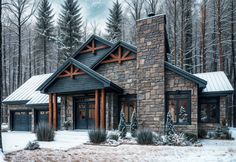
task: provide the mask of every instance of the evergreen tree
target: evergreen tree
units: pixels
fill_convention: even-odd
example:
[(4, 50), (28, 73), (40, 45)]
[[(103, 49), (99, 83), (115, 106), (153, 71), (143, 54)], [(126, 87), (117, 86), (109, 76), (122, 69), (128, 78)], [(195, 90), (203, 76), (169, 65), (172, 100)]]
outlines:
[(179, 117), (179, 121), (180, 123), (185, 122), (187, 122), (188, 113), (187, 115), (186, 111), (182, 105), (180, 108)]
[(63, 49), (62, 54), (63, 54), (67, 56), (71, 56), (78, 48), (81, 44), (82, 32), (81, 33), (82, 23), (81, 9), (80, 7), (77, 0), (65, 0), (64, 4), (62, 6), (62, 10), (59, 18), (60, 34), (60, 42)]
[(136, 111), (134, 108), (131, 119), (131, 123), (130, 130), (132, 137), (136, 137), (136, 132), (138, 128), (138, 124)]
[(39, 7), (38, 12), (36, 26), (37, 35), (36, 38), (36, 44), (39, 45), (43, 45), (37, 48), (42, 49), (43, 55), (43, 73), (47, 73), (47, 58), (49, 54), (49, 51), (51, 47), (49, 44), (50, 43), (50, 39), (53, 35), (53, 29), (54, 31), (53, 22), (53, 11), (51, 8), (51, 4), (47, 1), (49, 0), (42, 0)]
[(109, 9), (110, 12), (109, 17), (107, 20), (108, 22), (106, 23), (107, 25), (108, 39), (112, 41), (118, 41), (122, 39), (122, 9), (121, 5), (118, 0), (115, 1), (117, 2), (113, 2), (113, 6), (112, 9)]
[(175, 138), (176, 132), (173, 124), (172, 117), (171, 113), (169, 111), (167, 114), (167, 118), (165, 127), (165, 131), (167, 143), (169, 145), (173, 145), (175, 142)]
[(123, 110), (120, 112), (120, 120), (119, 124), (118, 129), (120, 132), (121, 139), (122, 138), (126, 137), (126, 135), (127, 131), (125, 117)]

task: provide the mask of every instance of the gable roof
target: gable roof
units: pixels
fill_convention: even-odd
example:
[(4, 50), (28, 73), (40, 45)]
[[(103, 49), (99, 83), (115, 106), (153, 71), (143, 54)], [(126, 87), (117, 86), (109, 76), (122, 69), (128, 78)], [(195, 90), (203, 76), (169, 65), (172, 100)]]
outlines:
[(227, 77), (223, 71), (219, 71), (217, 72), (213, 72), (201, 73), (193, 74), (196, 76), (207, 81), (207, 83), (206, 88), (203, 89), (202, 94), (205, 95), (223, 95), (232, 94), (234, 90), (230, 82)]
[[(8, 104), (24, 104), (31, 100), (33, 97), (37, 98), (39, 94), (40, 93), (36, 91), (39, 86), (53, 74), (51, 72), (50, 74), (46, 74), (33, 76), (29, 79), (17, 89), (5, 99), (4, 98), (3, 103)], [(42, 94), (40, 95), (44, 95), (46, 94)], [(48, 96), (47, 94), (46, 96)]]
[(166, 68), (171, 71), (176, 72), (174, 73), (178, 74), (183, 77), (189, 80), (194, 82), (199, 85), (199, 88), (205, 88), (207, 84), (207, 80), (206, 82), (205, 80), (198, 77), (176, 66), (171, 64), (172, 63), (166, 62), (165, 63), (165, 68)]
[(72, 57), (75, 58), (81, 51), (82, 50), (94, 39), (111, 47), (113, 46), (113, 43), (101, 37), (94, 34), (90, 36), (79, 48), (73, 55)]
[(120, 46), (125, 48), (129, 50), (134, 53), (137, 53), (137, 48), (134, 46), (123, 41), (118, 41), (118, 42), (114, 44), (112, 48), (102, 57), (90, 67), (93, 69), (97, 66), (112, 53)]
[(109, 87), (119, 92), (122, 92), (122, 88), (121, 88), (112, 82), (108, 79), (103, 76), (90, 68), (87, 66), (76, 60), (72, 58), (69, 58), (57, 71), (42, 84), (37, 90), (39, 90), (44, 93), (46, 92), (46, 90), (57, 78), (68, 66), (73, 65), (80, 69), (93, 78), (97, 80), (102, 83), (105, 88), (108, 87)]

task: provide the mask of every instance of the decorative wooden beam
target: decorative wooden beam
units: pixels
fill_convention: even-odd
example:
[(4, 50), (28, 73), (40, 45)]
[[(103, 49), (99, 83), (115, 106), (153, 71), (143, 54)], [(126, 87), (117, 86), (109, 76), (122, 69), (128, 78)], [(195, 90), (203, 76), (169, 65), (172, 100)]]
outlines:
[(79, 53), (82, 54), (87, 53), (91, 52), (91, 53), (95, 54), (97, 50), (99, 50), (104, 49), (110, 47), (106, 45), (103, 45), (96, 47), (96, 43), (95, 40), (92, 40), (91, 45), (87, 45), (86, 47), (88, 48), (85, 50), (83, 50)]
[(117, 54), (112, 53), (109, 55), (110, 57), (109, 59), (102, 61), (102, 64), (116, 62), (118, 62), (120, 65), (122, 62), (123, 61), (133, 60), (137, 58), (134, 56), (130, 56), (128, 55), (132, 52), (130, 51), (126, 51), (123, 55), (123, 47), (119, 46), (121, 47), (118, 47), (117, 52)]
[(48, 113), (49, 117), (49, 124), (52, 128), (52, 118), (53, 114), (52, 116), (53, 108), (53, 102), (52, 95), (50, 92), (49, 97), (49, 115)]
[(57, 127), (57, 94), (53, 94), (53, 127), (56, 131)]
[(100, 103), (99, 96), (100, 98), (99, 91), (100, 90), (95, 90), (95, 126), (97, 130), (100, 126), (100, 120), (99, 122), (100, 116), (100, 110), (99, 112)]
[(76, 75), (80, 75), (85, 73), (78, 68), (73, 65), (70, 65), (69, 69), (66, 70), (62, 72), (59, 76), (59, 78), (68, 77), (72, 78), (73, 79)]
[(101, 128), (103, 129), (107, 128), (104, 126), (106, 126), (106, 122), (105, 124), (106, 120), (106, 106), (105, 108), (106, 104), (105, 93), (105, 89), (102, 89), (101, 92)]

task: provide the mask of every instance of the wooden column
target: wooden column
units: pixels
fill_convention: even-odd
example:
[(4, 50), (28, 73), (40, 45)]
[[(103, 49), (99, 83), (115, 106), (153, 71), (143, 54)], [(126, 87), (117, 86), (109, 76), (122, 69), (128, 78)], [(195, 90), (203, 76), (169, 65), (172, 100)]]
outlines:
[(53, 127), (56, 131), (57, 127), (57, 94), (54, 94), (53, 97)]
[(106, 123), (105, 125), (106, 119), (106, 107), (105, 109), (106, 104), (105, 101), (106, 103), (105, 99), (106, 101), (105, 94), (105, 89), (102, 89), (101, 92), (101, 128), (104, 129), (105, 129), (105, 127)]
[(95, 90), (95, 125), (96, 129), (100, 127), (100, 120), (99, 122), (100, 117), (100, 113), (99, 106), (100, 108), (100, 103), (99, 96), (100, 98), (99, 90)]
[(52, 119), (53, 105), (53, 99), (51, 98), (53, 98), (51, 93), (50, 95), (49, 93), (49, 124), (52, 128)]

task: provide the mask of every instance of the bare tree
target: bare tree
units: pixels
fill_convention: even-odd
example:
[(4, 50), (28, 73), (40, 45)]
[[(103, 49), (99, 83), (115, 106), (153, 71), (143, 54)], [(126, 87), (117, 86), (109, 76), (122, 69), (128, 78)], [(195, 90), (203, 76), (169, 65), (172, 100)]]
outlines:
[[(0, 127), (2, 124), (2, 93), (3, 87), (2, 80), (3, 82), (2, 73), (2, 0), (0, 0), (0, 60), (1, 58), (0, 63)], [(1, 149), (0, 151), (3, 151), (2, 142), (2, 134), (0, 130), (0, 149)]]
[(142, 13), (144, 5), (145, 0), (125, 0), (126, 4), (127, 3), (131, 10), (130, 11), (130, 12), (132, 16), (133, 20), (135, 20), (135, 21), (141, 18)]
[[(12, 24), (14, 25), (16, 29), (15, 33), (17, 34), (18, 38), (18, 52), (17, 71), (17, 87), (19, 87), (21, 85), (22, 81), (22, 33), (23, 27), (25, 24), (31, 17), (34, 13), (36, 8), (36, 0), (16, 0), (18, 1), (13, 0), (9, 0), (9, 4), (7, 6), (8, 11), (9, 9), (9, 13), (8, 18), (11, 23)], [(29, 11), (31, 12), (28, 12)]]
[[(158, 4), (159, 0), (145, 0), (146, 4), (146, 5), (145, 9), (147, 14), (152, 13), (157, 14), (158, 10)], [(175, 1), (177, 0), (173, 0)]]

